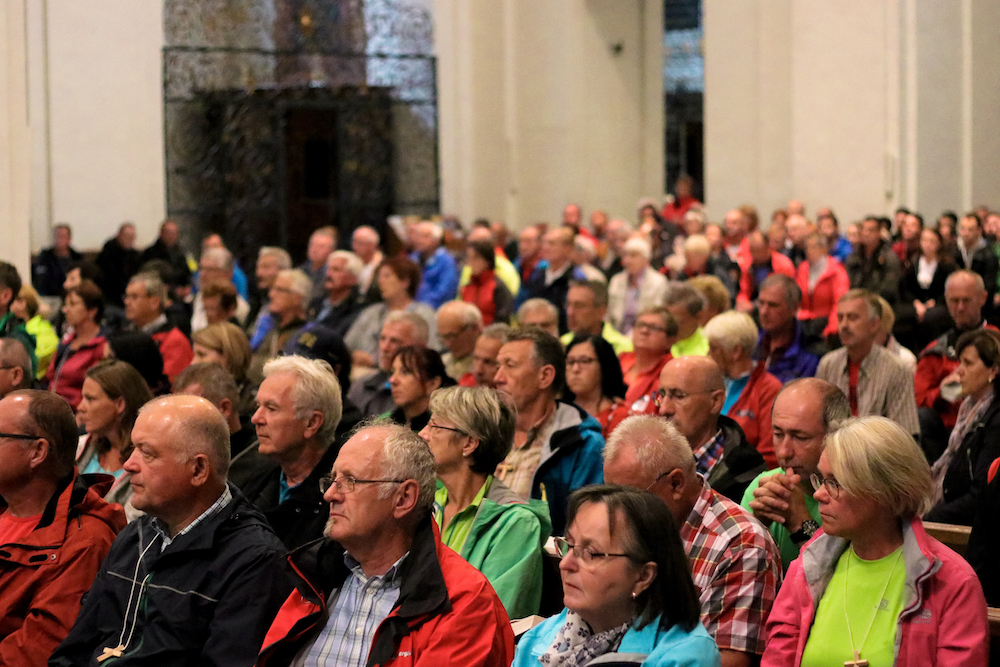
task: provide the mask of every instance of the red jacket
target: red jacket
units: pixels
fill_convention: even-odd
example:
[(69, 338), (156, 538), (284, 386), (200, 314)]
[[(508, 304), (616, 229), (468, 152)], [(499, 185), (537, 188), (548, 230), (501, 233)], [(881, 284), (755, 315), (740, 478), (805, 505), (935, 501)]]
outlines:
[[(918, 517), (903, 525), (904, 541), (902, 558), (906, 569), (905, 604), (897, 625), (895, 667), (986, 667), (989, 647), (989, 628), (986, 603), (979, 580), (969, 564), (959, 555), (927, 535)], [(804, 547), (801, 556), (792, 563), (784, 580), (766, 624), (767, 640), (760, 667), (796, 667), (800, 665), (819, 601), (814, 594), (822, 595), (839, 558), (848, 546), (848, 541), (827, 535), (821, 531)], [(850, 658), (849, 647), (844, 657)]]
[(176, 326), (164, 331), (153, 333), (152, 337), (159, 347), (163, 360), (163, 371), (172, 384), (178, 375), (191, 364), (193, 357), (192, 347), (186, 336)]
[(118, 532), (127, 524), (121, 506), (105, 502), (102, 498), (112, 478), (105, 475), (80, 476), (74, 471), (73, 477), (49, 502), (38, 525), (23, 544), (0, 544), (0, 666), (20, 667), (44, 666), (55, 649), (67, 636), (77, 617), (83, 596), (89, 589)]
[[(376, 630), (367, 663), (369, 667), (397, 667), (455, 665), (466, 667), (509, 667), (514, 655), (514, 639), (509, 619), (502, 604), (485, 577), (455, 552), (441, 543), (437, 526), (429, 517), (418, 526), (409, 555), (402, 563), (400, 595), (395, 608)], [(313, 641), (326, 622), (327, 614), (325, 590), (337, 589), (349, 573), (343, 561), (343, 549), (336, 543), (324, 538), (292, 552), (288, 559), (297, 586), (279, 611), (265, 638), (257, 665), (261, 667), (290, 664), (298, 652)], [(328, 573), (326, 581), (322, 581), (321, 571)]]
[[(959, 363), (954, 351), (954, 346), (961, 332), (951, 329), (939, 338), (932, 342), (920, 353), (914, 379), (915, 395), (918, 409), (926, 407), (935, 410), (940, 416), (945, 426), (950, 430), (955, 425), (961, 400), (951, 403), (940, 397), (940, 383), (958, 367)], [(984, 322), (982, 328), (997, 331), (995, 327)]]
[(769, 469), (778, 468), (778, 463), (774, 447), (771, 420), (771, 410), (776, 395), (782, 386), (781, 381), (766, 371), (763, 364), (758, 363), (754, 366), (747, 383), (737, 400), (726, 415), (739, 424), (748, 440), (763, 457)]
[[(628, 387), (625, 398), (625, 403), (629, 410), (629, 414), (656, 414), (656, 409), (650, 395), (659, 389), (659, 376), (664, 366), (673, 358), (671, 353), (667, 352), (656, 365), (635, 379)], [(619, 357), (623, 375), (627, 375), (629, 371), (635, 363), (635, 351), (622, 353)]]
[(74, 352), (69, 346), (76, 337), (71, 333), (64, 338), (47, 370), (46, 378), (49, 390), (64, 398), (75, 411), (82, 397), (82, 387), (87, 371), (103, 359), (106, 341), (104, 336), (96, 336)]
[[(752, 261), (748, 255), (742, 255), (739, 264), (741, 271), (739, 290), (737, 297), (737, 303), (749, 303), (754, 290)], [(771, 256), (772, 273), (776, 273), (795, 278), (795, 267), (792, 261), (783, 254), (772, 251)]]
[(842, 264), (832, 257), (828, 257), (825, 268), (813, 290), (809, 290), (809, 269), (808, 262), (802, 262), (798, 268), (795, 278), (802, 292), (802, 301), (797, 316), (798, 320), (807, 320), (819, 318), (827, 318), (828, 322), (823, 332), (824, 336), (837, 333), (837, 302), (850, 288), (848, 275)]

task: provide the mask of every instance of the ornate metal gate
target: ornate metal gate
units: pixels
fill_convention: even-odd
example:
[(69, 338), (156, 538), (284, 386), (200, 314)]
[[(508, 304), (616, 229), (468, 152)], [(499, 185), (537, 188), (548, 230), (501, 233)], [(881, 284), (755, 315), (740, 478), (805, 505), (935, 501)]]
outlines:
[(425, 9), (399, 0), (166, 0), (163, 60), (165, 155), (167, 210), (191, 242), (210, 232), (220, 232), (243, 266), (251, 266), (260, 245), (281, 245), (301, 259), (309, 233), (321, 225), (335, 225), (345, 240), (356, 226), (367, 223), (382, 231), (387, 214), (432, 214), (439, 210), (438, 136), (436, 61), (432, 55), (431, 18)]

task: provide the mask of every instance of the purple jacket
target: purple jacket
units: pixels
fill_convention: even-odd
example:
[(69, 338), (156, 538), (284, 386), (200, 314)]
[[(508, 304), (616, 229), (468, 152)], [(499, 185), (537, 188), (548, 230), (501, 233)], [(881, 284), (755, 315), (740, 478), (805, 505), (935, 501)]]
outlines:
[[(903, 560), (906, 568), (905, 605), (898, 621), (895, 643), (896, 651), (895, 667), (986, 667), (988, 658), (989, 632), (986, 603), (977, 575), (963, 558), (926, 534), (920, 519), (914, 518), (904, 526)], [(833, 574), (837, 561), (849, 545), (849, 541), (820, 532), (803, 548), (801, 556), (792, 563), (776, 599), (766, 625), (767, 640), (761, 667), (799, 667), (817, 606)]]
[[(801, 327), (797, 321), (795, 327), (795, 333), (791, 344), (770, 358), (766, 370), (777, 378), (784, 384), (794, 379), (806, 377), (814, 377), (819, 363), (819, 357), (805, 349), (802, 345), (802, 332)], [(758, 343), (753, 354), (753, 360), (766, 360), (770, 346), (766, 331), (761, 331)]]

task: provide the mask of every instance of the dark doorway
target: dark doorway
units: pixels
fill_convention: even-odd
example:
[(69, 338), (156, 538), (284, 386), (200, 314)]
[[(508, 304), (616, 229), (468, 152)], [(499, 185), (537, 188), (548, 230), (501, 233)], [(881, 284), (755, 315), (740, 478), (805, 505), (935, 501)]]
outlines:
[(288, 251), (296, 258), (304, 256), (310, 235), (315, 229), (329, 225), (336, 226), (339, 200), (338, 181), (337, 112), (333, 109), (311, 108), (292, 108), (287, 111), (285, 117), (285, 205), (288, 224)]

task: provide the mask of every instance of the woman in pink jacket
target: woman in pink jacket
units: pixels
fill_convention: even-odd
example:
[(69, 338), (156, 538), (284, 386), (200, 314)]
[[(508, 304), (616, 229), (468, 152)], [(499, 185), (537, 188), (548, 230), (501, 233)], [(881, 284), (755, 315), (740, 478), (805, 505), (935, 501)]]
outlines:
[(901, 667), (986, 667), (989, 637), (986, 602), (974, 571), (961, 557), (926, 534), (919, 516), (927, 509), (931, 487), (930, 468), (914, 439), (895, 423), (879, 416), (850, 420), (829, 436), (816, 473), (811, 478), (823, 526), (791, 565), (766, 625), (767, 639), (761, 667), (860, 667), (890, 665)]

